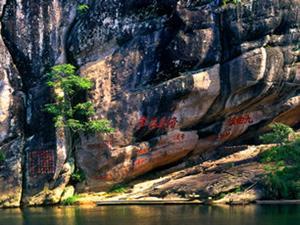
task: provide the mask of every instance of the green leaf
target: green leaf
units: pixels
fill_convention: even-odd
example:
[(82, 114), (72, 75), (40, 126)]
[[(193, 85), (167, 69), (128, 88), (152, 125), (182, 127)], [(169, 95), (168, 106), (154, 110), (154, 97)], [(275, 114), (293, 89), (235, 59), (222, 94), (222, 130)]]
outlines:
[(114, 132), (114, 130), (111, 126), (110, 122), (107, 120), (101, 119), (103, 120), (93, 120), (86, 123), (86, 130), (93, 133), (99, 132), (104, 133), (109, 133)]
[(81, 103), (77, 104), (74, 108), (74, 110), (77, 115), (86, 116), (88, 117), (91, 116), (95, 115), (95, 112), (92, 102), (84, 102), (86, 103)]
[(82, 14), (87, 12), (89, 10), (89, 6), (86, 4), (79, 4), (77, 8), (77, 11)]
[(72, 130), (76, 132), (81, 131), (85, 130), (84, 129), (84, 124), (82, 124), (79, 120), (73, 119), (68, 119), (66, 122), (66, 126)]

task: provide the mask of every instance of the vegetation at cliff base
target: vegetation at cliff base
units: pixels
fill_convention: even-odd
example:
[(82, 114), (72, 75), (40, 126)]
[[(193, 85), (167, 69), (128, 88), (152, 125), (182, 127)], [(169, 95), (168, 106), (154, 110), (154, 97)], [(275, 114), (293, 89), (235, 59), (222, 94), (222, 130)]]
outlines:
[[(264, 191), (266, 193), (266, 197), (270, 199), (300, 199), (300, 139), (295, 136), (294, 140), (289, 141), (288, 138), (289, 134), (293, 133), (292, 128), (281, 126), (273, 126), (273, 131), (266, 136), (266, 134), (262, 139), (274, 137), (274, 142), (279, 144), (266, 151), (262, 153), (261, 158), (262, 163), (266, 164), (265, 169), (268, 173), (265, 177), (263, 181)], [(282, 138), (280, 144), (279, 141), (279, 137)]]
[(78, 195), (74, 195), (70, 197), (61, 202), (62, 205), (73, 205), (78, 201), (80, 197)]
[(95, 132), (110, 133), (115, 130), (110, 126), (110, 122), (107, 119), (95, 120), (88, 119), (96, 114), (92, 102), (88, 101), (85, 101), (86, 92), (90, 90), (93, 86), (93, 82), (86, 78), (78, 76), (76, 73), (76, 69), (73, 65), (67, 64), (61, 64), (53, 67), (48, 75), (50, 80), (47, 83), (49, 87), (53, 88), (55, 101), (56, 102), (48, 104), (44, 107), (46, 111), (54, 116), (55, 127), (65, 127), (69, 128), (74, 132), (86, 132), (91, 133)]
[(113, 186), (108, 192), (109, 193), (123, 193), (129, 190), (127, 189), (129, 188), (127, 184), (117, 184)]
[(79, 183), (84, 181), (86, 178), (86, 177), (83, 171), (82, 170), (77, 168), (76, 171), (73, 172), (71, 176), (71, 182), (75, 183)]
[(271, 143), (283, 144), (288, 142), (290, 137), (294, 136), (295, 134), (295, 133), (292, 128), (284, 124), (280, 123), (275, 123), (270, 125), (272, 132), (267, 133), (261, 136), (260, 135), (260, 140), (265, 144), (273, 144)]

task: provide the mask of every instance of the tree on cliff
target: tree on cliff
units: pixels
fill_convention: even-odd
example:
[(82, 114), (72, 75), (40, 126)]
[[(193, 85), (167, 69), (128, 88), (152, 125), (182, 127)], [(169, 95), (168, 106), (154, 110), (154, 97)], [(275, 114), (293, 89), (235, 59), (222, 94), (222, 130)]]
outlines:
[(109, 121), (105, 119), (100, 119), (92, 120), (91, 117), (95, 115), (95, 110), (91, 101), (85, 101), (86, 93), (93, 87), (93, 82), (86, 78), (78, 76), (76, 73), (76, 69), (73, 65), (67, 64), (62, 64), (53, 67), (48, 75), (50, 80), (46, 83), (53, 89), (55, 102), (54, 103), (46, 104), (45, 109), (46, 111), (54, 116), (55, 127), (66, 127), (71, 129), (71, 131), (75, 133), (80, 132), (93, 133), (97, 132), (106, 133), (112, 133), (114, 130), (111, 126)]

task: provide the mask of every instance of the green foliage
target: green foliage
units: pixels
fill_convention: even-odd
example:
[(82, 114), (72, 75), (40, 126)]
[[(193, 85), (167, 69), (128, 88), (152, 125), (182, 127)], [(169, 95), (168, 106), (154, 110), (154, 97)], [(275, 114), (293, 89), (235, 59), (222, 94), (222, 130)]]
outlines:
[(80, 197), (78, 195), (74, 195), (70, 197), (61, 202), (62, 205), (73, 205), (78, 201)]
[(61, 88), (65, 94), (66, 94), (70, 97), (76, 93), (78, 91), (82, 91), (86, 90), (86, 91), (92, 88), (93, 84), (91, 81), (85, 78), (76, 75), (76, 69), (73, 65), (67, 64), (61, 64), (63, 65), (59, 65), (52, 67), (51, 71), (48, 75), (49, 77), (48, 86), (56, 88)]
[(74, 107), (74, 113), (81, 116), (91, 116), (95, 115), (95, 112), (92, 102), (87, 102), (83, 103), (79, 103), (75, 106)]
[(85, 4), (79, 4), (77, 8), (77, 11), (82, 14), (86, 13), (89, 9), (89, 5)]
[(270, 127), (272, 130), (272, 132), (260, 136), (260, 140), (265, 144), (275, 143), (282, 144), (288, 142), (289, 140), (290, 135), (293, 135), (294, 133), (293, 129), (286, 125), (281, 123), (273, 123), (275, 124), (271, 124)]
[(222, 0), (222, 4), (225, 5), (230, 4), (228, 3), (232, 3), (236, 5), (237, 4), (241, 2), (241, 0)]
[(85, 181), (86, 177), (84, 173), (81, 169), (77, 169), (71, 176), (71, 181), (74, 183), (80, 183), (84, 181)]
[(81, 122), (79, 120), (73, 119), (68, 119), (66, 122), (66, 126), (70, 128), (72, 131), (77, 132), (84, 131), (85, 127), (85, 125)]
[(241, 187), (237, 187), (233, 192), (234, 193), (240, 193), (244, 191), (244, 188), (240, 186)]
[(106, 120), (92, 120), (87, 122), (86, 125), (88, 132), (95, 133), (99, 132), (102, 133), (110, 133), (114, 131), (114, 129), (110, 127), (110, 122)]
[(92, 88), (93, 84), (88, 78), (81, 77), (76, 74), (76, 69), (73, 65), (67, 64), (61, 64), (53, 67), (48, 75), (50, 80), (46, 83), (54, 89), (55, 97), (55, 103), (47, 104), (45, 106), (45, 111), (53, 115), (56, 128), (57, 127), (65, 127), (69, 128), (74, 132), (98, 132), (109, 133), (114, 131), (114, 129), (110, 127), (110, 122), (106, 120), (94, 120), (90, 121), (87, 119), (91, 116), (95, 115), (95, 111), (92, 102), (89, 101), (85, 102), (78, 102), (78, 99), (82, 99), (83, 94)]
[(4, 153), (2, 152), (0, 152), (0, 163), (3, 163), (6, 159), (6, 157)]
[(109, 193), (123, 193), (127, 191), (128, 191), (128, 186), (125, 184), (117, 184), (113, 186), (109, 191)]
[(273, 147), (269, 150), (265, 152), (261, 155), (261, 162), (266, 163), (265, 170), (269, 172), (265, 177), (263, 184), (265, 188), (265, 193), (267, 194), (267, 198), (274, 199), (300, 199), (300, 139), (298, 139), (293, 142), (278, 146)]

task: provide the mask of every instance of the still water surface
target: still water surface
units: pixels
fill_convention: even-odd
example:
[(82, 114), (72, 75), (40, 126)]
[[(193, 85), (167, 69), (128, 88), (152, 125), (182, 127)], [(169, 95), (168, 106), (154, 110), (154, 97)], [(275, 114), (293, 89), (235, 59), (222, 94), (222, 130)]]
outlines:
[(300, 224), (300, 205), (290, 205), (282, 206), (278, 205), (266, 206), (253, 205), (247, 206), (236, 206), (232, 207), (226, 206), (203, 206), (181, 205), (173, 205), (169, 206), (111, 206), (91, 208), (67, 207), (45, 208), (33, 208), (20, 210), (16, 209), (0, 210), (0, 225), (190, 225), (247, 225), (295, 225)]

